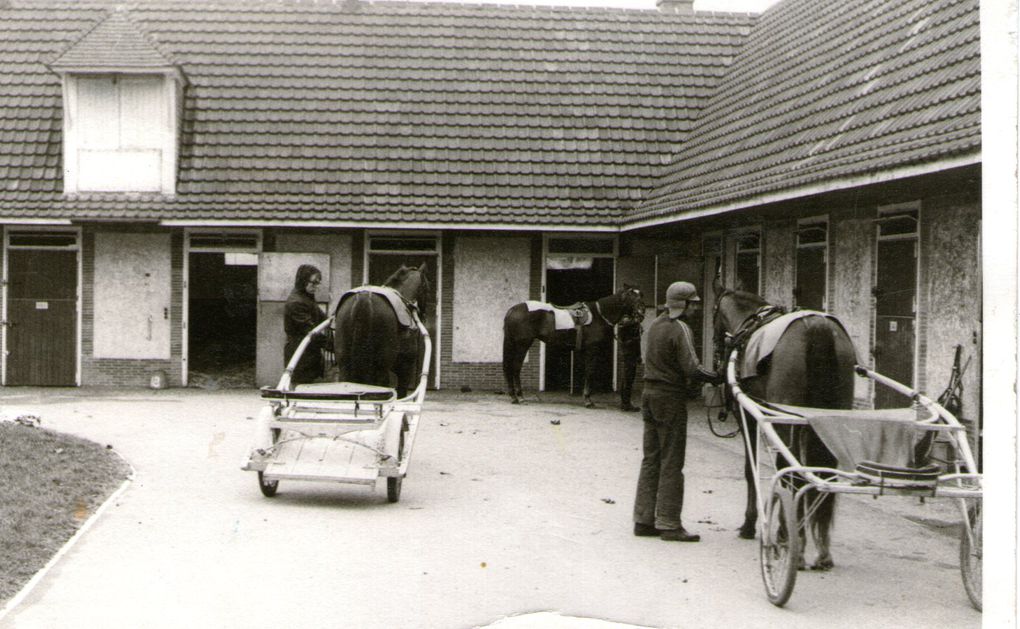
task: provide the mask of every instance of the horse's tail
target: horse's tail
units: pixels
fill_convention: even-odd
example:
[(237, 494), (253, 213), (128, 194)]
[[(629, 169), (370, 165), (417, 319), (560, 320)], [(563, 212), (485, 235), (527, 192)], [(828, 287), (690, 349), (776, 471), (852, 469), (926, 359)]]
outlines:
[(815, 408), (839, 408), (838, 380), (839, 376), (839, 365), (833, 328), (825, 317), (813, 316), (804, 319), (806, 326), (806, 359), (807, 406)]
[(510, 328), (513, 309), (509, 309), (504, 317), (503, 326), (502, 363), (504, 377), (508, 383), (512, 382), (511, 377), (511, 368), (513, 352), (513, 347), (512, 332)]
[[(814, 316), (803, 319), (806, 325), (806, 360), (807, 406), (814, 408), (840, 408), (841, 404), (839, 387), (840, 369), (836, 343), (837, 327), (824, 317)], [(815, 515), (811, 520), (812, 535), (816, 541), (821, 535), (828, 539), (828, 532), (834, 523), (835, 495), (827, 493), (821, 497)], [(831, 467), (837, 467), (836, 459), (813, 430), (807, 430), (803, 436), (809, 464)]]
[(349, 354), (352, 358), (348, 365), (348, 379), (353, 382), (372, 383), (376, 368), (375, 362), (380, 358), (374, 347), (374, 336), (372, 328), (373, 316), (373, 294), (366, 292), (361, 292), (354, 296), (351, 315), (351, 342)]

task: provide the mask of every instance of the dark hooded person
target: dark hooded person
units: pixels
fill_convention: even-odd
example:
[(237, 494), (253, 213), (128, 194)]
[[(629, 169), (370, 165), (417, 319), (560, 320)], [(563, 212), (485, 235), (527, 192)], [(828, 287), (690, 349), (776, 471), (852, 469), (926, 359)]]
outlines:
[[(321, 272), (314, 265), (301, 265), (296, 272), (293, 289), (287, 299), (284, 314), (284, 329), (286, 336), (284, 351), (284, 363), (288, 364), (302, 340), (311, 330), (327, 317), (315, 300), (315, 293), (322, 280)], [(316, 335), (303, 353), (291, 377), (292, 386), (313, 382), (323, 375), (323, 363), (321, 351), (325, 342), (325, 335)]]

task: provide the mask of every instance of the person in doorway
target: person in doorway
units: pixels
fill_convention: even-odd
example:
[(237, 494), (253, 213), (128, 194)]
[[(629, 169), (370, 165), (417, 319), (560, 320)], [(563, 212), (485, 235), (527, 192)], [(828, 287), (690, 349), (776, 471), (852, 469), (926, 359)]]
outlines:
[(684, 493), (684, 469), (687, 431), (687, 394), (689, 380), (716, 383), (722, 382), (719, 375), (702, 367), (694, 347), (691, 329), (685, 320), (701, 303), (693, 283), (679, 281), (670, 285), (666, 293), (665, 311), (653, 322), (648, 330), (641, 407), (644, 425), (643, 458), (640, 469), (633, 516), (635, 536), (657, 536), (666, 541), (698, 542), (701, 537), (684, 529), (681, 517)]
[(640, 322), (628, 315), (622, 318), (618, 325), (617, 336), (620, 343), (621, 356), (623, 362), (622, 379), (620, 389), (620, 410), (627, 412), (636, 412), (641, 409), (631, 403), (633, 388), (637, 367), (641, 360), (641, 338), (643, 330)]
[[(315, 294), (322, 280), (321, 272), (314, 265), (301, 265), (296, 272), (294, 287), (287, 300), (284, 313), (284, 329), (286, 336), (284, 351), (284, 361), (287, 365), (304, 337), (327, 317), (315, 300)], [(323, 375), (323, 363), (321, 350), (325, 345), (326, 337), (318, 333), (303, 353), (292, 374), (291, 381), (293, 386), (313, 382)]]

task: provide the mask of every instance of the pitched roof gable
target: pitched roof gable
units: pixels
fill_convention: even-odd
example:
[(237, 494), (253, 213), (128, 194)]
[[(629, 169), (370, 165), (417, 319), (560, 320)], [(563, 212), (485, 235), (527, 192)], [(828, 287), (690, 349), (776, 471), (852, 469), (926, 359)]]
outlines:
[(174, 65), (142, 31), (138, 25), (131, 21), (125, 11), (118, 9), (109, 13), (107, 17), (87, 32), (49, 65), (55, 70), (163, 70)]
[(685, 212), (753, 203), (764, 195), (797, 196), (798, 190), (821, 186), (838, 186), (842, 181), (892, 169), (929, 164), (962, 156), (975, 160), (980, 157), (980, 61), (978, 0), (876, 0), (848, 2), (841, 0), (785, 0), (763, 14), (747, 42), (656, 187), (629, 221), (648, 221)]

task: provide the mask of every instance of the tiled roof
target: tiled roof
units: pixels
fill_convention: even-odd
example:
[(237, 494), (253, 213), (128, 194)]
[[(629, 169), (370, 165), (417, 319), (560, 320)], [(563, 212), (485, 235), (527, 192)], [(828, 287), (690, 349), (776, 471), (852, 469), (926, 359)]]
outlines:
[[(0, 218), (39, 217), (353, 221), (588, 226), (612, 225), (648, 191), (666, 156), (675, 151), (751, 29), (754, 16), (711, 13), (676, 15), (648, 11), (483, 5), (250, 0), (234, 2), (134, 1), (117, 13), (113, 3), (0, 0), (0, 196)], [(47, 64), (106, 59), (89, 38), (132, 25), (153, 53), (175, 62), (189, 81), (185, 91), (177, 196), (95, 195), (64, 198), (61, 193), (61, 85)]]
[(795, 194), (797, 188), (825, 185), (890, 169), (936, 163), (947, 159), (980, 155), (980, 65), (978, 0), (785, 0), (763, 14), (747, 42), (656, 188), (627, 220), (634, 221), (740, 203), (764, 195)]
[(114, 10), (108, 17), (86, 33), (49, 66), (55, 69), (84, 69), (88, 70), (123, 69), (142, 70), (166, 68), (174, 64), (158, 50), (152, 42), (147, 39), (138, 26), (130, 21), (127, 13), (121, 10)]

